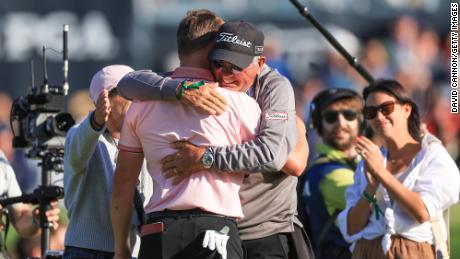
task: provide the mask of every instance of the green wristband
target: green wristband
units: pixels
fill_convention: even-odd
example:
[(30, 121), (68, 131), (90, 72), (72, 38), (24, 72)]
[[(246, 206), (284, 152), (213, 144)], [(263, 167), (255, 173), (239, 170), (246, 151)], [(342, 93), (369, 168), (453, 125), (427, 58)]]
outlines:
[(200, 81), (192, 83), (193, 84), (185, 85), (187, 81), (188, 80), (183, 80), (180, 85), (180, 87), (179, 91), (176, 96), (176, 99), (180, 100), (181, 99), (183, 94), (185, 90), (192, 89), (198, 89), (205, 84), (204, 81)]

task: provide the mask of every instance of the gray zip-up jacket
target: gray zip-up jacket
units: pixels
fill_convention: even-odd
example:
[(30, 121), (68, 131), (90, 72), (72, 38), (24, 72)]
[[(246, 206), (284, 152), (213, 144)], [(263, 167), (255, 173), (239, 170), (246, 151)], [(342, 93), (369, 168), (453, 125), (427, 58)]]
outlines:
[[(297, 202), (295, 190), (298, 178), (280, 172), (290, 154), (296, 145), (297, 137), (295, 117), (295, 101), (293, 89), (289, 81), (274, 70), (265, 65), (253, 86), (249, 89), (248, 94), (256, 99), (262, 111), (260, 130), (255, 139), (241, 144), (231, 146), (213, 147), (215, 157), (213, 167), (219, 170), (247, 172), (240, 193), (245, 217), (238, 222), (241, 238), (245, 240), (259, 238), (282, 232), (293, 232)], [(160, 76), (154, 72), (145, 70), (132, 72), (127, 75), (119, 82), (117, 87), (123, 96), (129, 99), (142, 100), (176, 100), (176, 89), (182, 81)]]

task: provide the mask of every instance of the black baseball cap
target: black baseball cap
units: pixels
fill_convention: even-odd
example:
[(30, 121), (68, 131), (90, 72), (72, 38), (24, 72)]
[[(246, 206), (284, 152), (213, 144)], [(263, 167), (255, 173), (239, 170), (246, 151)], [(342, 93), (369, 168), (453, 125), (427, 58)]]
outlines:
[(210, 54), (210, 60), (221, 60), (226, 61), (243, 69), (250, 65), (254, 57), (263, 54), (264, 37), (263, 33), (250, 23), (243, 21), (234, 21), (230, 22), (227, 22), (222, 25), (217, 35), (213, 49)]
[(315, 96), (313, 100), (314, 100), (315, 104), (318, 108), (322, 110), (323, 109), (333, 102), (334, 102), (340, 99), (348, 98), (357, 97), (361, 99), (362, 98), (358, 93), (353, 90), (345, 88), (331, 88), (322, 91)]
[(318, 132), (321, 134), (322, 129), (320, 120), (321, 116), (320, 115), (323, 110), (330, 104), (341, 99), (350, 98), (358, 98), (362, 101), (362, 97), (356, 91), (346, 88), (331, 88), (322, 91), (315, 95), (310, 105), (310, 119), (309, 126), (318, 129)]

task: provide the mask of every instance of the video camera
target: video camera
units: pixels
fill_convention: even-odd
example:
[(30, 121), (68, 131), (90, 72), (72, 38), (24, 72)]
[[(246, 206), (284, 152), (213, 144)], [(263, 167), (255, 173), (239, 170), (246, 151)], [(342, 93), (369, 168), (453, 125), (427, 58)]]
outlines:
[(17, 98), (13, 103), (11, 113), (11, 127), (14, 135), (13, 144), (13, 148), (28, 148), (32, 147), (28, 154), (30, 158), (35, 158), (40, 155), (40, 151), (47, 150), (63, 150), (67, 130), (71, 128), (75, 123), (71, 115), (67, 113), (60, 112), (64, 106), (64, 99), (68, 92), (69, 88), (67, 81), (68, 67), (68, 50), (67, 43), (68, 25), (64, 25), (63, 32), (63, 66), (64, 78), (62, 86), (49, 86), (46, 65), (46, 47), (43, 48), (44, 83), (38, 88), (34, 86), (34, 73), (32, 65), (32, 85), (27, 95)]
[(67, 37), (69, 26), (64, 24), (63, 29), (63, 68), (64, 78), (62, 86), (49, 86), (46, 65), (46, 48), (43, 46), (43, 57), (44, 79), (43, 85), (39, 87), (34, 87), (34, 71), (32, 62), (32, 85), (26, 96), (22, 96), (18, 98), (13, 102), (10, 119), (11, 127), (14, 135), (13, 142), (13, 148), (30, 148), (27, 154), (29, 158), (37, 159), (41, 159), (41, 185), (37, 187), (32, 194), (27, 194), (17, 197), (12, 197), (0, 200), (0, 204), (4, 205), (17, 202), (39, 204), (40, 210), (41, 246), (42, 256), (48, 258), (60, 258), (58, 257), (50, 257), (49, 250), (49, 242), (51, 223), (47, 221), (45, 213), (50, 207), (50, 202), (63, 197), (64, 191), (62, 187), (52, 186), (49, 171), (63, 172), (63, 161), (65, 137), (66, 133), (75, 123), (71, 115), (63, 112), (65, 97), (67, 95), (69, 88), (67, 80), (68, 70), (68, 56)]

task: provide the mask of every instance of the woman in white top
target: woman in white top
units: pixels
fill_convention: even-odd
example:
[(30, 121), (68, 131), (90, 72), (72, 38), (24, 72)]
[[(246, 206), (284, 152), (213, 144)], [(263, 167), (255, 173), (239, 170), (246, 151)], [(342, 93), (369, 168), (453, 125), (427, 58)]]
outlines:
[[(438, 139), (428, 133), (421, 137), (419, 115), (417, 107), (410, 99), (398, 82), (391, 80), (379, 80), (364, 89), (363, 96), (365, 101), (364, 116), (376, 134), (384, 140), (385, 149), (381, 149), (367, 138), (359, 137), (356, 144), (356, 148), (362, 159), (355, 173), (355, 182), (346, 192), (347, 207), (338, 217), (340, 229), (346, 240), (353, 243), (353, 258), (435, 258), (435, 242), (429, 219), (442, 218), (442, 212), (450, 207), (458, 201), (460, 186), (460, 175), (456, 165)], [(441, 230), (443, 242), (447, 239), (445, 225), (443, 222)]]

